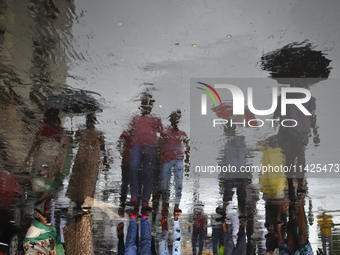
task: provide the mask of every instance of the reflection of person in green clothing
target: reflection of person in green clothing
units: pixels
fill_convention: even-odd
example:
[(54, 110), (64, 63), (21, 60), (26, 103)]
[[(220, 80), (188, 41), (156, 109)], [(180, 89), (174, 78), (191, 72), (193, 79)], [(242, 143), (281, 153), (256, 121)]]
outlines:
[(37, 209), (35, 209), (35, 218), (32, 223), (26, 234), (26, 236), (23, 242), (23, 247), (26, 255), (34, 254), (38, 254), (51, 255), (49, 254), (64, 255), (64, 250), (62, 245), (60, 242), (60, 238), (57, 234), (56, 228), (50, 223), (48, 223), (46, 216), (41, 212)]

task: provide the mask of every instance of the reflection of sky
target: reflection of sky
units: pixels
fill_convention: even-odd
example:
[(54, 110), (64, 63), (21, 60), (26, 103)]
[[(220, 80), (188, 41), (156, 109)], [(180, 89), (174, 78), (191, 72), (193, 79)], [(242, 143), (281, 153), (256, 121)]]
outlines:
[[(126, 124), (131, 113), (137, 110), (138, 104), (131, 101), (147, 86), (142, 83), (154, 83), (156, 104), (163, 106), (154, 108), (164, 118), (175, 108), (182, 108), (184, 129), (188, 131), (189, 91), (189, 79), (193, 77), (266, 77), (268, 73), (262, 72), (258, 63), (262, 54), (273, 50), (292, 42), (308, 39), (320, 50), (327, 51), (334, 67), (330, 77), (336, 77), (340, 51), (334, 43), (339, 41), (339, 33), (336, 33), (339, 22), (338, 11), (340, 7), (336, 1), (295, 1), (289, 2), (256, 0), (258, 1), (177, 1), (163, 2), (147, 0), (148, 1), (107, 1), (96, 4), (91, 1), (75, 1), (78, 20), (73, 26), (73, 39), (72, 43), (76, 57), (70, 59), (70, 75), (75, 78), (68, 78), (68, 83), (72, 86), (94, 90), (102, 94), (106, 100), (108, 108), (103, 117), (105, 123), (109, 122), (112, 126), (104, 130), (112, 132), (112, 128), (120, 130), (122, 125)], [(191, 44), (198, 44), (194, 48)], [(114, 119), (115, 123), (110, 122)]]
[[(179, 126), (189, 133), (189, 114), (190, 100), (189, 91), (190, 77), (235, 77), (264, 78), (269, 74), (260, 70), (259, 60), (263, 54), (293, 42), (308, 39), (319, 49), (326, 52), (333, 68), (330, 76), (338, 79), (340, 54), (337, 44), (340, 40), (338, 30), (340, 5), (335, 1), (302, 0), (298, 1), (260, 0), (220, 1), (165, 1), (147, 0), (101, 1), (75, 0), (77, 19), (73, 26), (73, 38), (71, 43), (74, 51), (70, 61), (68, 84), (75, 87), (93, 90), (103, 95), (107, 106), (100, 118), (100, 128), (106, 133), (109, 144), (115, 143), (123, 128), (129, 121), (131, 114), (138, 111), (139, 102), (134, 101), (137, 95), (147, 87), (153, 88), (156, 101), (154, 111), (162, 117), (164, 125), (169, 123), (165, 118), (174, 108), (180, 108), (183, 113), (183, 121)], [(332, 139), (337, 137), (338, 120), (329, 116), (328, 105), (334, 118), (337, 114), (338, 106), (332, 103), (338, 102), (338, 92), (334, 93), (321, 83), (310, 90), (319, 95), (317, 99), (318, 119), (320, 127), (321, 145), (317, 148), (310, 148), (308, 160), (317, 158), (327, 160), (327, 150), (337, 152), (339, 147)], [(209, 198), (211, 190), (201, 191), (203, 201)], [(189, 203), (192, 198), (184, 194), (183, 203)], [(215, 200), (206, 207), (213, 212)], [(119, 159), (115, 157), (114, 170), (119, 166)], [(74, 119), (72, 124), (77, 124), (81, 119)], [(154, 86), (142, 85), (153, 82)], [(331, 201), (323, 207), (331, 206)], [(187, 195), (193, 190), (186, 190)], [(315, 188), (319, 188), (315, 180)], [(113, 150), (114, 156), (119, 155)], [(186, 178), (185, 182), (192, 181)]]

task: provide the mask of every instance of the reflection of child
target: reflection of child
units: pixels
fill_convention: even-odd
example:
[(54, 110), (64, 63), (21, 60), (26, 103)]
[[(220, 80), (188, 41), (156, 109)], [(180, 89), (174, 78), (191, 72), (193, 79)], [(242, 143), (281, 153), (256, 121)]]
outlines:
[(35, 218), (32, 223), (32, 224), (28, 230), (25, 238), (23, 242), (23, 246), (24, 248), (25, 254), (44, 254), (48, 255), (53, 254), (64, 254), (64, 249), (63, 251), (62, 244), (58, 241), (60, 241), (59, 236), (57, 239), (57, 232), (55, 227), (50, 224), (52, 223), (47, 223), (47, 219), (39, 210), (35, 209)]

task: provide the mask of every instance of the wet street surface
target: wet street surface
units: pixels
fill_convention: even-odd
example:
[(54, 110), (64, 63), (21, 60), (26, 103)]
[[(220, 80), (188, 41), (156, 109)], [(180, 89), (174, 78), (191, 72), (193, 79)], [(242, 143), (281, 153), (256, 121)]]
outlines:
[(302, 0), (284, 3), (263, 0), (247, 1), (113, 1), (105, 0), (95, 3), (88, 0), (3, 0), (0, 4), (0, 254), (207, 254), (240, 254), (289, 254), (298, 251), (303, 254), (340, 254), (340, 171), (339, 100), (340, 34), (338, 30), (340, 5), (335, 1)]

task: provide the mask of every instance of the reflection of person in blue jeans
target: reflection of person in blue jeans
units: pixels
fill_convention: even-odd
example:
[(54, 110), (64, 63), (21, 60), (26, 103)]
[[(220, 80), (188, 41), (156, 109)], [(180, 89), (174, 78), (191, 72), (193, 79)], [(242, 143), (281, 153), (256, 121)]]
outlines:
[(154, 171), (156, 166), (157, 152), (157, 133), (161, 133), (163, 129), (161, 121), (158, 117), (150, 114), (152, 109), (154, 100), (153, 101), (151, 95), (146, 93), (142, 95), (140, 110), (141, 108), (141, 115), (135, 116), (132, 120), (130, 127), (132, 142), (129, 155), (130, 157), (129, 171), (130, 177), (131, 202), (125, 203), (130, 206), (137, 206), (138, 204), (139, 177), (138, 172), (142, 163), (143, 163), (143, 180), (142, 203), (142, 208), (146, 208), (151, 209), (148, 204), (153, 187)]
[(134, 210), (130, 209), (126, 211), (129, 216), (130, 222), (127, 233), (125, 245), (125, 250), (124, 254), (127, 255), (135, 255), (140, 254), (147, 255), (151, 255), (151, 235), (150, 226), (148, 220), (149, 215), (147, 211), (142, 211), (142, 216), (140, 222), (141, 226), (140, 243), (140, 253), (138, 253), (137, 245), (138, 239), (137, 241), (138, 223), (137, 214)]
[(243, 255), (247, 254), (246, 237), (245, 231), (246, 223), (244, 219), (244, 218), (240, 219), (240, 224), (237, 241), (236, 247), (235, 247), (232, 234), (229, 228), (229, 231), (226, 223), (226, 219), (224, 219), (224, 222), (222, 226), (223, 227), (223, 231), (224, 255)]
[(194, 219), (192, 237), (192, 241), (193, 255), (197, 255), (197, 250), (196, 248), (198, 238), (199, 240), (199, 248), (198, 255), (202, 255), (204, 245), (204, 241), (206, 234), (207, 217), (204, 213), (202, 207), (197, 206), (194, 210), (193, 221)]
[[(172, 255), (181, 255), (181, 230), (178, 218), (181, 213), (179, 212), (175, 212), (174, 215), (174, 234), (173, 238)], [(166, 217), (165, 217), (161, 219), (162, 233), (159, 242), (159, 255), (169, 255), (168, 244), (167, 239), (168, 241), (168, 221)]]
[(170, 193), (170, 181), (173, 170), (174, 177), (175, 187), (175, 201), (174, 212), (181, 212), (181, 209), (179, 209), (179, 204), (181, 199), (182, 193), (183, 171), (184, 167), (183, 164), (184, 154), (183, 149), (185, 146), (185, 152), (186, 172), (189, 166), (189, 150), (190, 150), (186, 133), (178, 129), (178, 123), (181, 116), (181, 112), (182, 111), (178, 110), (173, 112), (169, 115), (169, 119), (172, 124), (168, 127), (167, 127), (162, 135), (160, 142), (160, 146), (161, 162), (163, 162), (162, 173), (162, 190), (163, 202), (162, 213), (164, 216), (168, 214), (169, 201)]

